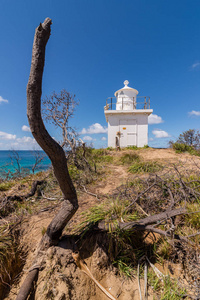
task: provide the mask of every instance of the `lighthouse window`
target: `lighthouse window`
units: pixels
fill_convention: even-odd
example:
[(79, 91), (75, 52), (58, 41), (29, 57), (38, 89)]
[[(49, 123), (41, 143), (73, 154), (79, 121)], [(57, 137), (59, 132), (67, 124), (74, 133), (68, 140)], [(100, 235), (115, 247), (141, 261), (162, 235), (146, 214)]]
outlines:
[(125, 93), (122, 91), (121, 90), (120, 95), (123, 95)]

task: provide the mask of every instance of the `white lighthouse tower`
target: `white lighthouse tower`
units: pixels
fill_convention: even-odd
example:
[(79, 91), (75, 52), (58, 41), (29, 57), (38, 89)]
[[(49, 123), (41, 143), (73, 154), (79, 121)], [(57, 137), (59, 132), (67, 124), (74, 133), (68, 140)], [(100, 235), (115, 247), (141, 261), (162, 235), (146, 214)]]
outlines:
[(154, 111), (150, 107), (150, 97), (145, 96), (143, 97), (137, 97), (139, 92), (135, 89), (128, 86), (129, 83), (126, 79), (124, 82), (124, 87), (115, 92), (115, 97), (111, 97), (107, 98), (106, 102), (106, 106), (104, 108), (105, 116), (108, 123), (108, 147), (124, 147), (133, 146), (142, 147), (148, 144), (148, 116)]

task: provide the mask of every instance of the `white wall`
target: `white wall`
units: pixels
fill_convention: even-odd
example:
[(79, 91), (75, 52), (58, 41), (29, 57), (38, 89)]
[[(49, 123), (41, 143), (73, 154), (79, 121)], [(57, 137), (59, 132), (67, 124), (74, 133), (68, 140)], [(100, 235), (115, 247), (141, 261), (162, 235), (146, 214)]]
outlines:
[[(108, 125), (108, 147), (112, 147), (115, 148), (115, 139), (117, 135), (117, 132), (122, 132), (122, 135), (120, 139), (120, 146), (123, 147), (127, 147), (127, 133), (129, 130), (129, 141), (131, 140), (134, 141), (135, 146), (139, 147), (143, 147), (143, 146), (148, 144), (148, 114), (127, 113), (125, 114), (109, 114), (107, 115)], [(132, 125), (132, 130), (128, 124), (130, 123), (128, 120), (132, 120), (131, 123), (135, 125)], [(124, 120), (124, 126), (123, 128), (122, 120)], [(134, 132), (136, 132), (136, 136), (135, 138)], [(133, 138), (130, 136), (131, 135), (133, 135)], [(132, 121), (135, 120), (134, 122)], [(120, 125), (121, 122), (121, 127)]]

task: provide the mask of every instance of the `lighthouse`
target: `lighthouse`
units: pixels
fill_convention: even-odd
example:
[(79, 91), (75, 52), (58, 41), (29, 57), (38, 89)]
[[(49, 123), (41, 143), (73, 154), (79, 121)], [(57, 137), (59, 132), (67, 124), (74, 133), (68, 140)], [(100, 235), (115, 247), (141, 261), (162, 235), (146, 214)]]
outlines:
[(145, 147), (143, 146), (148, 145), (148, 116), (154, 111), (150, 107), (150, 96), (138, 96), (139, 92), (135, 89), (128, 86), (129, 84), (128, 80), (124, 80), (124, 87), (116, 91), (114, 94), (115, 97), (111, 97), (107, 98), (105, 107), (104, 108), (105, 117), (108, 124), (108, 147), (120, 147), (122, 148), (130, 146)]

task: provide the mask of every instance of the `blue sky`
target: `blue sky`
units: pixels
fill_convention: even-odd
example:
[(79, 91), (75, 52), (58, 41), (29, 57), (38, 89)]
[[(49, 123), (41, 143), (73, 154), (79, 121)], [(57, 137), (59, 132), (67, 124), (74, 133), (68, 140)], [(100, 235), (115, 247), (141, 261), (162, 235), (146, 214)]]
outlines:
[[(107, 97), (113, 96), (115, 91), (123, 87), (123, 83), (126, 79), (131, 83), (128, 85), (139, 90), (139, 95), (150, 96), (151, 100), (151, 107), (154, 111), (149, 126), (149, 145), (155, 147), (167, 147), (169, 139), (175, 139), (183, 131), (190, 129), (200, 129), (200, 9), (200, 1), (190, 0), (150, 0), (61, 0), (57, 1), (49, 0), (17, 0), (0, 0), (0, 38), (1, 42), (0, 53), (0, 150), (11, 149), (32, 149), (36, 146), (29, 129), (26, 114), (26, 88), (30, 70), (32, 46), (35, 29), (47, 16), (53, 20), (51, 37), (47, 45), (45, 69), (43, 80), (43, 97), (50, 94), (54, 91), (58, 92), (64, 88), (75, 95), (81, 101), (70, 124), (77, 128), (78, 132), (82, 132), (81, 138), (99, 148), (107, 146), (106, 122), (103, 109)], [(48, 129), (51, 135), (59, 140), (60, 136), (54, 127), (48, 125)]]

